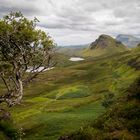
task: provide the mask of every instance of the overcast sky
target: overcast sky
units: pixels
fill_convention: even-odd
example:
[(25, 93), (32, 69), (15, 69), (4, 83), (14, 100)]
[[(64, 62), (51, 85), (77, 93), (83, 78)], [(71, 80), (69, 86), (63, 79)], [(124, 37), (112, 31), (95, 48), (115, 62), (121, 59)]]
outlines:
[(82, 44), (89, 43), (93, 41), (101, 34), (108, 34), (114, 36), (114, 37), (119, 34), (130, 34), (135, 36), (140, 37), (140, 0), (0, 0), (0, 17), (1, 17), (11, 11), (20, 11), (26, 16), (31, 19), (36, 16), (40, 21), (38, 27), (50, 34), (58, 45), (67, 45)]

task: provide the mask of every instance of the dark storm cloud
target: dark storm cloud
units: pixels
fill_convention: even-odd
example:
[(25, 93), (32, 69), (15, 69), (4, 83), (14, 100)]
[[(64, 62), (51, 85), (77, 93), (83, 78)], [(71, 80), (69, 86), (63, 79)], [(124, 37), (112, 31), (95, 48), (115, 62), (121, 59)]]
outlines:
[[(121, 33), (126, 34), (138, 35), (139, 37), (140, 31), (140, 0), (0, 0), (0, 16), (6, 14), (10, 11), (22, 11), (27, 17), (31, 18), (35, 16), (40, 20), (39, 27), (46, 31), (47, 29), (50, 33), (60, 44), (67, 43), (71, 38), (71, 43), (84, 43), (83, 41), (85, 38), (85, 42), (92, 41), (100, 34), (103, 33), (109, 34), (114, 36)], [(79, 40), (78, 38), (79, 35)]]

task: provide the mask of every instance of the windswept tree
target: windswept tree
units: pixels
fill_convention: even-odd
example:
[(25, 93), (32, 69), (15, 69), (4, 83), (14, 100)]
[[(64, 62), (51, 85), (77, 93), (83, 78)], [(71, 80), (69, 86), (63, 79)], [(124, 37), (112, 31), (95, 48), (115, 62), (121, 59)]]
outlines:
[[(38, 29), (36, 29), (36, 25), (38, 21), (36, 18), (34, 20), (30, 20), (24, 17), (20, 12), (16, 12), (16, 13), (11, 12), (11, 13), (0, 20), (0, 76), (1, 80), (0, 81), (3, 82), (6, 88), (7, 89), (5, 93), (0, 94), (0, 103), (5, 102), (10, 106), (20, 103), (21, 100), (23, 96), (23, 90), (25, 86), (35, 78), (38, 74), (42, 72), (48, 68), (53, 66), (54, 65), (52, 60), (54, 43), (50, 36), (44, 32)], [(43, 68), (39, 71), (37, 69), (41, 67)], [(26, 72), (30, 68), (30, 72)]]

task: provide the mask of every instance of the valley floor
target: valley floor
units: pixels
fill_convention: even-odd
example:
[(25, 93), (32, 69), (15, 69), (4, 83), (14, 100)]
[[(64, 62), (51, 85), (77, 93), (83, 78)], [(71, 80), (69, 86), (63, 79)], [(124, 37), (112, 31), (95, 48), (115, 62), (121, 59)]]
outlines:
[(29, 86), (25, 90), (25, 95), (22, 104), (17, 106), (13, 107), (11, 111), (16, 123), (20, 129), (22, 127), (25, 134), (22, 140), (54, 140), (58, 139), (62, 135), (72, 132), (81, 128), (90, 123), (94, 120), (100, 115), (104, 113), (106, 109), (101, 104), (103, 98), (105, 94), (109, 93), (113, 93), (118, 98), (128, 86), (137, 78), (140, 73), (137, 69), (140, 66), (134, 64), (133, 60), (136, 62), (140, 62), (139, 53), (124, 52), (113, 56), (104, 57), (96, 58), (88, 58), (83, 61), (79, 62), (72, 62), (67, 66), (59, 67), (55, 67), (53, 70), (47, 71), (42, 74)]

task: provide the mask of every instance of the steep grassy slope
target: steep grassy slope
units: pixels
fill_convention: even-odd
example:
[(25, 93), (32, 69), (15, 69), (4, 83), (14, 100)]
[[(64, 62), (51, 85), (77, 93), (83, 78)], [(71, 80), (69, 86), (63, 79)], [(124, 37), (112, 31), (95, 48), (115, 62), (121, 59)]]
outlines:
[(135, 80), (133, 84), (132, 83), (126, 91), (125, 91), (123, 95), (122, 95), (114, 101), (114, 103), (111, 107), (105, 114), (101, 116), (90, 125), (86, 127), (81, 129), (78, 131), (67, 136), (67, 140), (113, 140), (138, 140), (140, 139), (140, 76), (139, 78)]
[(83, 49), (79, 55), (79, 56), (86, 57), (97, 57), (104, 56), (109, 55), (107, 56), (111, 55), (121, 52), (127, 51), (127, 49), (117, 48), (113, 49), (115, 48), (111, 48), (105, 49), (107, 48), (103, 49), (101, 48), (93, 49), (85, 48), (87, 49)]
[(24, 91), (25, 95), (22, 104), (14, 107), (10, 110), (14, 119), (15, 123), (19, 128), (22, 127), (25, 134), (22, 140), (42, 140), (46, 139), (50, 140), (54, 140), (58, 139), (62, 135), (75, 131), (81, 127), (86, 125), (90, 123), (100, 115), (105, 112), (105, 108), (101, 105), (102, 99), (106, 93), (114, 93), (115, 97), (119, 97), (125, 90), (138, 76), (139, 72), (136, 65), (132, 65), (132, 61), (140, 61), (139, 58), (140, 52), (134, 52), (132, 53), (128, 52), (123, 53), (115, 54), (116, 55), (97, 58), (90, 58), (81, 62), (68, 62), (67, 60), (66, 66), (64, 64), (52, 70), (43, 73), (30, 85)]
[(115, 96), (113, 100), (113, 105), (112, 105), (107, 109), (106, 113), (103, 114), (91, 123), (90, 124), (80, 128), (79, 130), (67, 135), (60, 137), (60, 140), (113, 140), (123, 140), (121, 139), (128, 140), (136, 140), (140, 139), (140, 70), (140, 52), (138, 48), (134, 49), (131, 53), (127, 53), (123, 54), (119, 59), (118, 56), (114, 56), (115, 60), (118, 60), (118, 63), (115, 64), (119, 65), (119, 67), (115, 65), (114, 61), (110, 63), (112, 65), (114, 78), (117, 77), (114, 80), (113, 84), (111, 84), (110, 89), (111, 93), (115, 94)]

